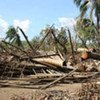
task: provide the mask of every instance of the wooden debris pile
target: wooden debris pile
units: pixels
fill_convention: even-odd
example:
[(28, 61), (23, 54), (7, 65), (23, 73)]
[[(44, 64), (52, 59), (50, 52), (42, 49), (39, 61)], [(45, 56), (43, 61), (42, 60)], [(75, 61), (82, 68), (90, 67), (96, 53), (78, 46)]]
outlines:
[[(9, 81), (3, 82), (2, 80), (1, 86), (12, 86), (13, 84), (13, 87), (27, 87), (26, 84), (31, 85), (30, 87), (33, 88), (39, 88), (44, 89), (49, 87), (55, 84), (61, 82), (65, 83), (82, 82), (86, 82), (90, 77), (90, 79), (95, 76), (96, 77), (100, 76), (100, 69), (99, 71), (100, 65), (99, 67), (100, 61), (88, 60), (82, 61), (78, 59), (76, 59), (78, 63), (74, 64), (73, 65), (73, 61), (72, 57), (69, 57), (66, 63), (64, 59), (59, 53), (46, 54), (44, 55), (40, 53), (35, 51), (35, 53), (32, 51), (26, 51), (18, 47), (8, 43), (4, 41), (1, 42), (0, 46), (2, 50), (0, 52), (0, 79), (3, 80), (8, 80), (9, 78)], [(7, 48), (1, 44), (4, 43), (10, 45)], [(18, 79), (18, 81), (12, 81), (14, 82), (10, 81), (13, 79)], [(38, 87), (34, 87), (33, 85), (39, 85)], [(20, 83), (19, 81), (19, 77), (21, 81)], [(44, 84), (46, 85), (42, 86), (40, 86)], [(75, 57), (78, 58), (82, 58), (80, 57)]]
[[(40, 70), (41, 73), (41, 71), (40, 69), (43, 69), (45, 70), (44, 71), (45, 74), (47, 72), (45, 72), (46, 70), (45, 69), (48, 69), (48, 68), (51, 69), (59, 70), (60, 72), (59, 68), (62, 68), (63, 64), (63, 61), (59, 58), (58, 54), (42, 55), (37, 52), (37, 54), (34, 54), (34, 53), (30, 51), (30, 54), (29, 51), (24, 51), (21, 49), (17, 47), (15, 48), (7, 48), (7, 49), (3, 47), (3, 51), (0, 52), (0, 70), (1, 74), (0, 72), (1, 75), (5, 73), (6, 74), (5, 72), (13, 71), (13, 72), (21, 74), (23, 73), (23, 74), (25, 73), (26, 74), (30, 73), (28, 74), (36, 74), (35, 70), (34, 70), (35, 68), (38, 72)], [(42, 73), (43, 71), (43, 70), (42, 71)]]
[[(26, 50), (17, 46), (11, 44), (5, 41), (1, 41), (0, 44), (0, 79), (3, 80), (11, 79), (16, 78), (20, 78), (25, 81), (24, 82), (24, 83), (28, 81), (29, 83), (27, 84), (31, 84), (32, 82), (32, 85), (44, 82), (44, 83), (49, 82), (49, 84), (47, 84), (43, 87), (41, 89), (47, 88), (48, 87), (58, 82), (64, 82), (64, 81), (69, 79), (69, 82), (71, 82), (79, 80), (78, 82), (83, 79), (85, 79), (89, 78), (93, 76), (100, 75), (100, 61), (95, 61), (90, 64), (89, 65), (88, 60), (86, 64), (86, 61), (81, 61), (81, 57), (80, 56), (76, 57), (78, 55), (74, 53), (72, 44), (71, 39), (70, 33), (69, 29), (68, 31), (70, 37), (71, 49), (71, 57), (67, 57), (67, 54), (63, 55), (62, 54), (59, 50), (57, 51), (59, 52), (55, 53), (50, 54), (50, 53), (43, 55), (43, 52), (41, 55), (40, 51), (35, 48), (33, 48), (23, 31), (21, 30), (30, 48), (31, 49)], [(58, 41), (53, 31), (50, 32), (53, 34), (55, 40), (64, 48), (62, 44)], [(89, 58), (94, 58), (93, 54), (90, 54), (89, 52)], [(48, 35), (48, 32), (41, 42), (42, 43), (47, 35)], [(6, 82), (5, 86), (9, 85), (10, 87), (9, 81), (8, 83)], [(89, 73), (88, 75), (85, 74), (89, 71), (90, 72), (92, 72), (92, 74)], [(84, 75), (79, 75), (82, 72), (84, 72)], [(32, 81), (34, 79), (37, 81)], [(98, 54), (97, 57), (98, 58), (99, 58)], [(18, 85), (14, 85), (12, 86), (16, 86)], [(95, 57), (96, 59), (96, 54)], [(76, 59), (77, 58), (79, 59)], [(77, 74), (78, 73), (78, 76)]]

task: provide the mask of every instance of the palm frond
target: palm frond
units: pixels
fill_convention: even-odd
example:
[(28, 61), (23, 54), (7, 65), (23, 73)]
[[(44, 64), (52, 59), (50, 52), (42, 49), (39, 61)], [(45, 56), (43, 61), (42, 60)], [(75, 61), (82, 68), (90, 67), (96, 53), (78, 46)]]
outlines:
[(94, 6), (96, 7), (94, 7), (95, 9), (95, 16), (100, 15), (100, 1), (97, 2), (96, 1)]
[(82, 0), (74, 0), (74, 3), (79, 7), (81, 4)]
[(15, 27), (11, 26), (10, 28), (9, 26), (7, 33), (6, 31), (6, 36), (5, 40), (8, 39), (10, 41), (7, 41), (18, 46), (22, 46), (22, 44), (19, 34), (17, 33), (18, 31)]
[(15, 28), (11, 26), (12, 27), (9, 27), (7, 32), (6, 33), (6, 38), (4, 39), (9, 39), (10, 42), (14, 37), (16, 33), (16, 29)]
[(88, 8), (88, 5), (89, 1), (85, 1), (80, 7), (81, 14), (80, 17), (83, 18)]
[(95, 5), (95, 3), (93, 1), (92, 4), (90, 11), (90, 15), (91, 23), (93, 21), (92, 16)]

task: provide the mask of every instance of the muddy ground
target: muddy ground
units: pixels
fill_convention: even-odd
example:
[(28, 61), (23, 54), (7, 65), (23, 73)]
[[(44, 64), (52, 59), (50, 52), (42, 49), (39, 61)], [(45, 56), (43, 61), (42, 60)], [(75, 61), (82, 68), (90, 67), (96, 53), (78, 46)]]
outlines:
[(30, 89), (18, 88), (11, 88), (7, 87), (3, 88), (0, 88), (0, 100), (13, 100), (11, 99), (15, 100), (12, 98), (16, 97), (14, 98), (21, 97), (25, 97), (26, 99), (24, 100), (41, 100), (41, 99), (45, 94), (45, 92), (50, 91), (59, 91), (57, 92), (62, 91), (69, 91), (69, 93), (73, 93), (73, 94), (78, 91), (79, 91), (80, 87), (81, 89), (81, 84), (62, 84), (60, 85), (54, 86), (45, 90)]
[[(16, 88), (6, 87), (0, 88), (0, 100), (81, 100), (86, 100), (87, 97), (87, 100), (100, 100), (100, 82), (98, 82), (97, 88), (96, 85), (92, 86), (89, 82), (88, 85), (89, 86), (86, 86), (80, 83), (68, 84), (58, 84), (49, 88), (43, 90), (37, 89), (30, 89), (20, 88)], [(92, 99), (89, 99), (90, 97), (91, 94), (93, 96)], [(83, 95), (85, 95), (84, 98), (85, 99), (81, 99), (83, 98)], [(80, 99), (78, 98), (80, 97), (82, 98)], [(86, 93), (88, 94), (86, 95), (85, 93)], [(83, 90), (84, 92), (82, 92)], [(80, 91), (80, 95), (79, 93)], [(87, 89), (88, 88), (90, 89)]]

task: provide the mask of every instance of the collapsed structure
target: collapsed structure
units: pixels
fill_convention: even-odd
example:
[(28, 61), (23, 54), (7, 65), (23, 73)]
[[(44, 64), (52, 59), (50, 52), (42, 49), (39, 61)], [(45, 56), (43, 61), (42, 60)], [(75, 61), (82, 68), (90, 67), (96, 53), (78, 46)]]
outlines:
[[(80, 53), (76, 52), (73, 51), (73, 48), (71, 40), (70, 32), (68, 31), (69, 33), (72, 53), (63, 55), (62, 54), (58, 49), (58, 51), (57, 53), (53, 52), (41, 53), (40, 51), (35, 49), (32, 47), (23, 31), (21, 30), (26, 40), (30, 47), (30, 48), (31, 49), (25, 50), (17, 46), (11, 44), (5, 41), (1, 41), (0, 44), (0, 85), (3, 86), (19, 86), (23, 87), (39, 88), (43, 89), (48, 87), (56, 83), (62, 82), (67, 83), (80, 82), (84, 82), (92, 80), (92, 78), (94, 82), (94, 79), (100, 77), (100, 55), (96, 53), (86, 51), (81, 57)], [(52, 31), (51, 31), (53, 35), (55, 40), (63, 47), (62, 45), (57, 39)], [(46, 35), (41, 42), (43, 42), (48, 33)], [(40, 85), (45, 85), (41, 87)], [(30, 85), (28, 86), (25, 85)], [(24, 86), (23, 85), (24, 83)], [(37, 85), (39, 86), (36, 86)]]

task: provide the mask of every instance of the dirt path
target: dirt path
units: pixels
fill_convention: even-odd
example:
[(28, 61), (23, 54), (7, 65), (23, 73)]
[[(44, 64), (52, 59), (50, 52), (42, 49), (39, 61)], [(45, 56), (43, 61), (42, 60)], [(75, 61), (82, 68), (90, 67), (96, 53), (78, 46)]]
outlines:
[[(58, 91), (69, 91), (69, 93), (74, 93), (78, 91), (81, 87), (81, 84), (62, 84), (60, 85), (54, 86), (45, 90), (41, 90), (31, 89), (15, 88), (0, 88), (0, 100), (12, 100), (13, 98), (12, 97), (18, 98), (17, 97), (17, 96), (21, 97), (25, 97), (26, 99), (27, 100), (40, 100), (38, 99), (34, 99), (37, 98), (37, 97), (40, 91), (40, 94), (46, 91), (55, 91), (53, 90)], [(20, 99), (15, 99), (18, 100)]]

